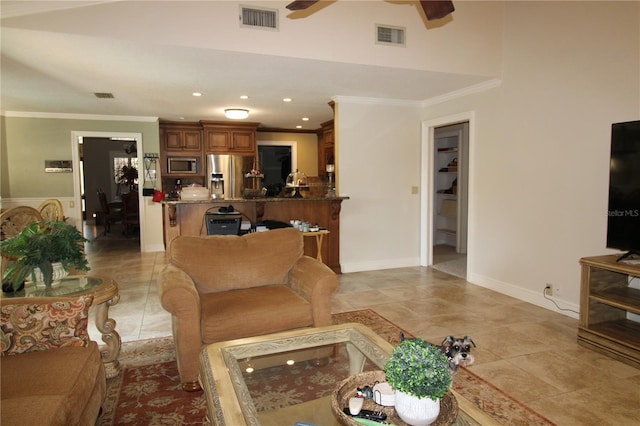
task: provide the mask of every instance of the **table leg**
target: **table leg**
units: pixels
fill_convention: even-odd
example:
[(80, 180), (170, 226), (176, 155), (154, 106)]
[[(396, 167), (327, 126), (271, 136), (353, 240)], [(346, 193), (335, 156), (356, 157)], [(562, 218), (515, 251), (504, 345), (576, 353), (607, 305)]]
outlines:
[(322, 255), (321, 251), (323, 242), (324, 234), (318, 234), (317, 236), (316, 234), (317, 250), (317, 260), (321, 262), (322, 262)]
[(111, 299), (96, 306), (96, 327), (102, 334), (102, 339), (107, 345), (100, 348), (103, 362), (104, 364), (107, 378), (112, 378), (118, 376), (121, 368), (118, 359), (121, 347), (121, 340), (120, 336), (115, 329), (116, 324), (115, 320), (108, 317), (108, 308), (118, 303), (120, 297), (118, 293)]
[(349, 374), (354, 375), (363, 371), (364, 366), (365, 362), (365, 358), (364, 354), (353, 345), (350, 342), (346, 342), (346, 348), (349, 359)]

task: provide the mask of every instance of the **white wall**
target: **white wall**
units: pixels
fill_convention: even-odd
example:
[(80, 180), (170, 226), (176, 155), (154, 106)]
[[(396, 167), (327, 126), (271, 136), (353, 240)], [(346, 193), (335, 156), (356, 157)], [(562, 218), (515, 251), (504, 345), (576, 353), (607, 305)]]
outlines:
[[(504, 19), (503, 82), (498, 88), (423, 108), (421, 118), (425, 121), (469, 111), (475, 112), (474, 174), (470, 176), (474, 190), (469, 208), (475, 215), (469, 219), (470, 238), (468, 276), (470, 281), (552, 309), (542, 298), (542, 289), (548, 281), (560, 290), (559, 301), (566, 307), (577, 309), (579, 301), (579, 258), (611, 252), (605, 248), (610, 129), (611, 122), (636, 120), (640, 117), (640, 12), (638, 2), (506, 2)], [(341, 262), (344, 270), (377, 269), (370, 266), (417, 264), (418, 197), (410, 195), (410, 186), (418, 183), (419, 125), (411, 117), (415, 108), (346, 104), (338, 104), (338, 120), (347, 124), (338, 126), (340, 191), (354, 197), (343, 203)], [(389, 182), (378, 185), (381, 164), (395, 163)]]

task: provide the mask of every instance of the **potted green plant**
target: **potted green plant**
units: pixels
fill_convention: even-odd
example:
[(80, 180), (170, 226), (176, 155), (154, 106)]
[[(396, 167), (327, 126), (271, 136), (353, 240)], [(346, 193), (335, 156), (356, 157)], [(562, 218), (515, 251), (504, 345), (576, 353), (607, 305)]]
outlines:
[(14, 289), (18, 289), (28, 277), (33, 281), (37, 281), (40, 273), (45, 286), (50, 287), (54, 279), (54, 269), (59, 264), (65, 276), (72, 267), (78, 270), (88, 271), (90, 269), (84, 253), (83, 243), (88, 242), (74, 226), (61, 221), (43, 221), (33, 223), (27, 226), (16, 236), (0, 241), (0, 254), (12, 261), (7, 267), (2, 278), (3, 282), (11, 282)]
[(446, 393), (452, 384), (452, 377), (447, 357), (438, 347), (419, 338), (414, 339), (406, 339), (394, 348), (385, 366), (386, 379), (396, 392), (395, 407), (397, 413), (403, 421), (411, 425), (420, 426), (429, 425), (437, 419), (440, 409), (440, 400)]
[(138, 170), (133, 166), (123, 165), (119, 170), (116, 180), (119, 185), (124, 185), (131, 190), (135, 188), (135, 180), (138, 179)]

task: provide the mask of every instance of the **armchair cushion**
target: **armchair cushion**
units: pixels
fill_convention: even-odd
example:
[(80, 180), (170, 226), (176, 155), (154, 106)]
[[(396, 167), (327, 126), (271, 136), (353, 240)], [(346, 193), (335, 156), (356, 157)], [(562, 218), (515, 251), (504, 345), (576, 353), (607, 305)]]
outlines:
[(86, 347), (90, 339), (87, 329), (88, 313), (93, 300), (93, 295), (85, 295), (75, 298), (68, 298), (53, 301), (45, 298), (32, 298), (27, 304), (19, 303), (11, 303), (10, 299), (5, 299), (0, 309), (0, 356), (14, 355), (27, 352), (45, 350), (70, 346), (79, 346)]
[[(263, 334), (265, 329), (274, 332), (313, 325), (313, 318), (307, 301), (285, 286), (281, 285), (274, 285), (241, 290), (234, 290), (221, 293), (212, 293), (202, 296), (202, 311), (216, 314), (202, 317), (202, 338), (204, 342), (213, 342), (253, 336)], [(228, 322), (220, 321), (220, 318), (235, 318), (231, 327)]]
[(259, 233), (254, 233), (240, 237), (229, 235), (214, 235), (206, 237), (181, 236), (173, 241), (170, 247), (171, 263), (189, 274), (193, 280), (200, 294), (260, 286), (287, 283), (288, 273), (294, 264), (303, 254), (304, 247), (302, 238), (298, 235), (292, 236), (293, 229), (289, 229), (290, 232), (268, 231), (269, 239)]

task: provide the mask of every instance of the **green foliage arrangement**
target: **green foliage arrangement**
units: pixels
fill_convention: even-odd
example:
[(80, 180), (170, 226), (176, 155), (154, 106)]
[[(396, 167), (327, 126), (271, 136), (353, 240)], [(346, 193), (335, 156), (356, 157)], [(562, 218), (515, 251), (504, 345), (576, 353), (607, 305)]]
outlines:
[(433, 400), (443, 397), (451, 386), (452, 378), (447, 358), (438, 347), (427, 342), (422, 339), (405, 339), (395, 347), (385, 366), (386, 380), (395, 389), (419, 398), (427, 397)]
[(36, 267), (42, 271), (46, 287), (52, 286), (53, 263), (61, 263), (67, 272), (71, 267), (86, 271), (90, 269), (84, 254), (83, 242), (88, 242), (74, 226), (61, 221), (43, 221), (33, 223), (26, 227), (17, 235), (0, 242), (0, 253), (5, 257), (9, 258), (12, 262), (6, 269), (2, 278), (3, 282), (11, 282), (14, 289), (18, 289), (29, 275), (33, 281), (33, 272)]

